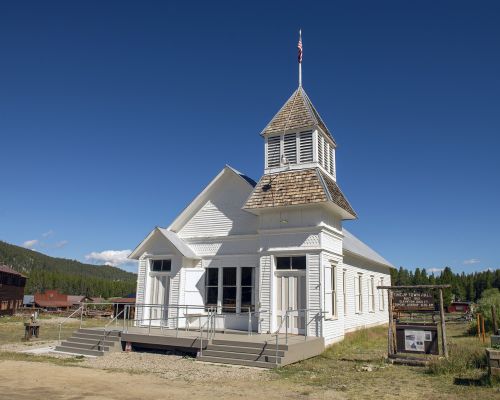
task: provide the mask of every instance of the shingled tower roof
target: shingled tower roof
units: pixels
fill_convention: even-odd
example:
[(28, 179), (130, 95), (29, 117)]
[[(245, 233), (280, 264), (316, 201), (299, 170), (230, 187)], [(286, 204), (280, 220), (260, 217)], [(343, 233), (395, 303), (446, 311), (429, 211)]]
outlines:
[(266, 174), (262, 176), (242, 208), (248, 211), (259, 209), (278, 207), (295, 206), (316, 203), (332, 203), (343, 210), (343, 219), (356, 219), (357, 215), (334, 180), (318, 168), (311, 168), (271, 174)]
[(297, 89), (261, 133), (261, 135), (280, 133), (291, 130), (303, 128), (318, 127), (335, 142), (332, 135), (321, 118), (302, 86), (299, 86)]

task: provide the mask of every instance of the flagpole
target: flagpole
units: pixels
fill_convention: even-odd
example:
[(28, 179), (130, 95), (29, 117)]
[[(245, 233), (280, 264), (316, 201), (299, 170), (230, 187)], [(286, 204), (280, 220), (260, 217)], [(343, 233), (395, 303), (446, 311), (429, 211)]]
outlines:
[[(302, 87), (302, 63), (300, 59), (299, 62), (299, 87)], [(302, 42), (301, 37), (301, 28), (299, 31), (299, 41)]]

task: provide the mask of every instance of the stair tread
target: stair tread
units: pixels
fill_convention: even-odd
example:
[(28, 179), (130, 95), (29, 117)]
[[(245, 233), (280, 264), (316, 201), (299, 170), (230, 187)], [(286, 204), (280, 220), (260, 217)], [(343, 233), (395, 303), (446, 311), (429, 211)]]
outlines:
[(277, 364), (272, 362), (258, 361), (236, 359), (219, 357), (205, 356), (200, 356), (196, 358), (199, 361), (218, 363), (227, 364), (241, 365), (246, 366), (252, 366), (264, 368), (275, 368)]

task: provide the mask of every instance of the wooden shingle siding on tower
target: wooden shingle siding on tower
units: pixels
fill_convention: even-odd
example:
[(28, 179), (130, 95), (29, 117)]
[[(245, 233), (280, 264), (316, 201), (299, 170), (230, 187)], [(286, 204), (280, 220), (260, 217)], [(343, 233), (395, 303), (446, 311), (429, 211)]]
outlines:
[(296, 170), (272, 174), (266, 174), (260, 179), (244, 206), (244, 209), (256, 209), (272, 207), (277, 207), (312, 204), (331, 201), (354, 217), (357, 215), (334, 180), (318, 168), (312, 168), (310, 169)]

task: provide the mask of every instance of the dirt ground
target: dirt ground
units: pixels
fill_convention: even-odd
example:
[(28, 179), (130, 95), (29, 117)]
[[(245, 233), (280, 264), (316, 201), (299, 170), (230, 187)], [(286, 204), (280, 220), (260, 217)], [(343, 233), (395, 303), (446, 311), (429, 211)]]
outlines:
[(77, 367), (68, 367), (36, 362), (14, 361), (1, 361), (0, 366), (2, 377), (0, 384), (0, 399), (17, 400), (47, 399), (58, 400), (107, 400), (168, 399), (191, 399), (195, 398), (212, 399), (222, 399), (249, 398), (270, 400), (287, 398), (292, 399), (344, 399), (341, 393), (330, 391), (321, 391), (314, 393), (310, 393), (310, 389), (286, 382), (274, 381), (260, 382), (256, 380), (230, 380), (214, 384), (208, 384), (204, 382), (173, 380), (167, 380), (148, 374), (130, 374), (119, 372)]

